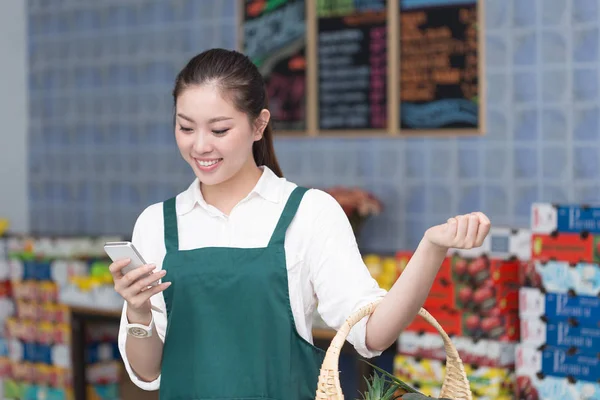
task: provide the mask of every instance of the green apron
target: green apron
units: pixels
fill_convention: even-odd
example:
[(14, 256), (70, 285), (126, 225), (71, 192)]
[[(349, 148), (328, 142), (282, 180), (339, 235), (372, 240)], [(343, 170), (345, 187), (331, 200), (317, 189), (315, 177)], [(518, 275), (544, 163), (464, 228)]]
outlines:
[(163, 208), (164, 217), (166, 253), (162, 268), (168, 271), (164, 280), (173, 283), (164, 292), (168, 320), (162, 362), (160, 396), (161, 400), (224, 399), (261, 399), (286, 400), (315, 398), (318, 377), (324, 352), (303, 339), (296, 330), (289, 299), (286, 260), (284, 246), (285, 234), (307, 189), (298, 187), (291, 194), (266, 248), (239, 248), (213, 247), (182, 251), (178, 247), (178, 234), (175, 198), (166, 201)]

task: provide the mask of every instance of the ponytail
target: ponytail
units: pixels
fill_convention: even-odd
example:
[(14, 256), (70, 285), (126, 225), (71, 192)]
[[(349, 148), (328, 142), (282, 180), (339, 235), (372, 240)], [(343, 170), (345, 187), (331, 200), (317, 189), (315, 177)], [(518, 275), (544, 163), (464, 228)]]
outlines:
[(284, 177), (276, 157), (273, 142), (273, 135), (271, 122), (269, 122), (264, 130), (262, 138), (253, 144), (253, 155), (257, 166), (265, 166), (272, 170), (279, 178)]

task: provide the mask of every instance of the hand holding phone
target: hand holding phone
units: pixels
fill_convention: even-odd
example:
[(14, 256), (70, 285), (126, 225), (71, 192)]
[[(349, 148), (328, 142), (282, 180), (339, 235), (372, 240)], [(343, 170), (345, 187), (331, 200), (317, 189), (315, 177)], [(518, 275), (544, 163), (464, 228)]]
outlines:
[(170, 284), (170, 282), (158, 283), (161, 278), (165, 276), (166, 271), (162, 270), (155, 272), (156, 266), (147, 264), (135, 248), (131, 242), (109, 242), (105, 244), (104, 249), (113, 262), (109, 268), (115, 284), (115, 289), (127, 302), (131, 312), (141, 315), (149, 315), (152, 308), (150, 301), (152, 296), (165, 290)]

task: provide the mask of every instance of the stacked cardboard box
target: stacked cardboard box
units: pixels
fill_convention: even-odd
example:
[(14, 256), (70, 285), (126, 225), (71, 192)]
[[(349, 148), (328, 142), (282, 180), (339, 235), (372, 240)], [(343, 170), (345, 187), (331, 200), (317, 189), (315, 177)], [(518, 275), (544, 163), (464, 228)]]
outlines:
[(526, 286), (520, 291), (521, 342), (517, 350), (517, 379), (520, 398), (535, 400), (540, 399), (600, 399), (600, 273), (598, 244), (600, 240), (600, 208), (538, 203), (532, 205), (531, 227), (533, 232), (531, 255), (531, 261), (523, 270), (523, 280)]
[[(476, 399), (495, 399), (512, 398), (514, 391), (515, 348), (519, 338), (518, 295), (521, 265), (528, 261), (531, 235), (528, 230), (515, 230), (504, 228), (493, 228), (482, 247), (466, 251), (452, 251), (445, 260), (437, 276), (424, 306), (437, 320), (451, 337), (463, 361), (467, 366), (472, 391)], [(395, 365), (395, 374), (404, 380), (420, 387), (426, 394), (437, 395), (442, 382), (445, 357), (443, 342), (435, 329), (418, 316), (400, 337)], [(397, 255), (400, 264), (404, 264), (411, 253), (402, 252)]]

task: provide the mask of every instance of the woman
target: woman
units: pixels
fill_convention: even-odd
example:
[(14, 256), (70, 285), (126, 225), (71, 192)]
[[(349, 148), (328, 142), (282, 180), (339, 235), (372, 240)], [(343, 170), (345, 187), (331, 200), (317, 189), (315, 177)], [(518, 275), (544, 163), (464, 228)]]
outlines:
[[(315, 306), (327, 324), (338, 329), (347, 317), (360, 307), (384, 296), (374, 314), (355, 325), (348, 339), (362, 356), (374, 357), (390, 346), (415, 316), (424, 301), (444, 257), (449, 247), (468, 248), (480, 245), (489, 231), (490, 221), (481, 213), (459, 216), (427, 231), (403, 274), (388, 293), (378, 287), (362, 261), (349, 221), (337, 202), (325, 192), (301, 188), (283, 178), (274, 153), (265, 86), (259, 71), (248, 58), (234, 51), (212, 49), (194, 57), (178, 75), (173, 93), (175, 104), (175, 136), (179, 150), (198, 178), (175, 198), (148, 207), (138, 218), (133, 233), (133, 242), (149, 265), (123, 275), (119, 272), (129, 261), (123, 259), (111, 265), (116, 291), (125, 299), (118, 345), (133, 383), (146, 390), (159, 390), (162, 399), (314, 399), (323, 352), (312, 345), (311, 322)], [(159, 279), (160, 285), (148, 286)]]

